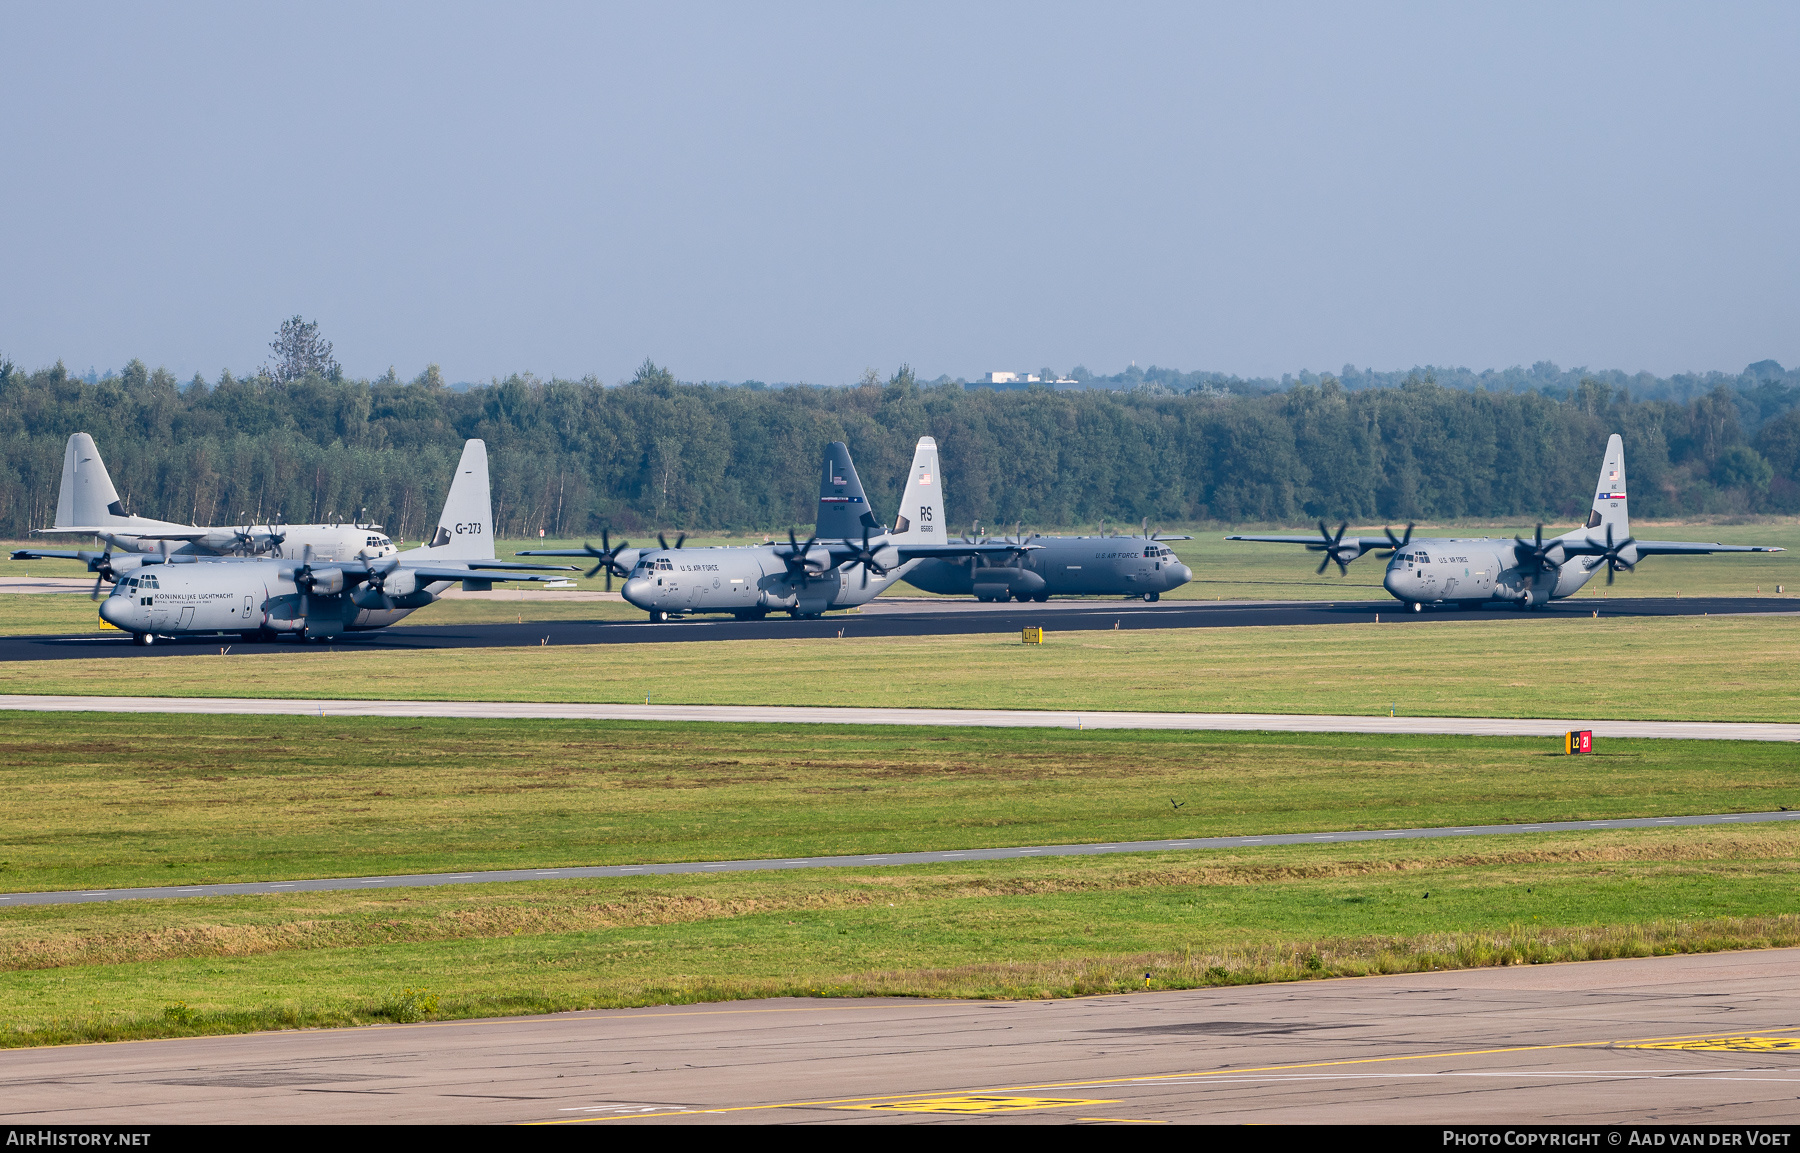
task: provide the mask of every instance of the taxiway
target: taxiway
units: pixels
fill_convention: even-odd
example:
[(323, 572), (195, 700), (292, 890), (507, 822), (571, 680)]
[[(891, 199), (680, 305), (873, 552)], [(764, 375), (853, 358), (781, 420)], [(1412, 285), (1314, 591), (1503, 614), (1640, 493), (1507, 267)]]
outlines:
[(979, 1123), (1688, 1124), (1791, 1124), (1800, 1087), (1800, 950), (1787, 949), (1327, 980), (1043, 1001), (783, 1000), (0, 1051), (0, 1117), (12, 1125), (392, 1123), (396, 1124)]
[[(1429, 622), (1683, 616), (1796, 613), (1800, 607), (1791, 597), (1636, 598), (1604, 599), (1583, 597), (1528, 613), (1495, 606), (1471, 612), (1439, 609), (1413, 613), (1394, 601), (1299, 602), (1079, 601), (993, 605), (964, 601), (912, 601), (804, 621), (775, 616), (755, 622), (723, 617), (694, 617), (666, 622), (571, 620), (469, 625), (432, 625), (426, 608), (415, 624), (333, 638), (330, 646), (341, 651), (403, 651), (453, 648), (518, 647), (846, 637), (900, 637), (1015, 632), (1030, 626), (1054, 632), (1375, 623), (1403, 625)], [(216, 651), (223, 644), (244, 644), (235, 634), (166, 640), (149, 647), (133, 646), (124, 633), (95, 633), (0, 637), (0, 662), (105, 657), (125, 658)], [(294, 641), (280, 640), (261, 651), (297, 651)]]

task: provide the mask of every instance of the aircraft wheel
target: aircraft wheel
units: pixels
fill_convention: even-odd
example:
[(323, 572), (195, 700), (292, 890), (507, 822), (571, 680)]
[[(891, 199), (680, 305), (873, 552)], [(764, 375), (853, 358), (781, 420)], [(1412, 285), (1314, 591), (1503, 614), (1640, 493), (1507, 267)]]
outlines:
[(1414, 602), (1412, 605), (1412, 610), (1417, 613), (1423, 611), (1423, 605), (1419, 602)]
[(668, 619), (668, 615), (666, 611), (660, 610), (653, 610), (648, 613), (650, 622), (655, 623), (665, 623)]
[(1155, 602), (1159, 600), (1160, 594), (1153, 592), (1145, 594), (1144, 598), (1146, 602)]
[(1046, 592), (1036, 594), (1031, 598), (1038, 603), (1045, 603), (1049, 598), (1049, 594)]
[(132, 641), (135, 646), (148, 647), (154, 643), (154, 638), (153, 634), (145, 633), (134, 633), (132, 636)]

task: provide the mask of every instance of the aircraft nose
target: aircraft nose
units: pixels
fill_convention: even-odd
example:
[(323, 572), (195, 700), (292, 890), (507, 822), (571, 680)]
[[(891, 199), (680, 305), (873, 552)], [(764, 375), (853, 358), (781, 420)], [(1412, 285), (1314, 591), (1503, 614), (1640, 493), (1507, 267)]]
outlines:
[(1192, 571), (1186, 564), (1178, 563), (1166, 567), (1165, 571), (1169, 576), (1171, 587), (1187, 583), (1192, 580)]
[(1389, 568), (1384, 575), (1383, 584), (1384, 588), (1397, 598), (1404, 599), (1399, 586), (1400, 580), (1404, 570), (1396, 568)]
[(625, 600), (640, 607), (644, 607), (653, 600), (654, 582), (648, 577), (633, 577), (625, 581), (621, 587), (621, 594)]
[(128, 627), (124, 618), (130, 606), (123, 603), (124, 598), (108, 596), (99, 606), (99, 614), (102, 619), (118, 628), (124, 629)]

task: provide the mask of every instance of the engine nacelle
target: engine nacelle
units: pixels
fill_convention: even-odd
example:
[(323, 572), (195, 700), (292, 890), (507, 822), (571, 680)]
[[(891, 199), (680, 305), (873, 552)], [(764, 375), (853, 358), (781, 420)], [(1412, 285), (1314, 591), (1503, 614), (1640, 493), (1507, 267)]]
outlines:
[(386, 576), (383, 586), (388, 595), (395, 598), (409, 596), (419, 591), (422, 586), (416, 571), (408, 569), (399, 569)]
[(816, 574), (828, 573), (832, 567), (831, 553), (829, 549), (817, 546), (805, 553), (804, 562), (805, 566), (812, 572)]
[(342, 592), (346, 586), (345, 573), (341, 568), (329, 567), (312, 569), (308, 590), (311, 594), (322, 595), (330, 595)]

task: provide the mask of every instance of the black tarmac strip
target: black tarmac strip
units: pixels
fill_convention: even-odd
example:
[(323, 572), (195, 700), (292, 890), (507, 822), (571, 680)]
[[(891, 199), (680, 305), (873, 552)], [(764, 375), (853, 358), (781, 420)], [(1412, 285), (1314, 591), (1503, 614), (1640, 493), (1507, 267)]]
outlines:
[[(1585, 598), (1556, 603), (1528, 613), (1497, 606), (1468, 611), (1438, 608), (1415, 612), (1395, 601), (1206, 603), (1201, 601), (1111, 602), (1078, 601), (996, 605), (978, 609), (959, 601), (954, 608), (830, 614), (818, 620), (795, 620), (781, 615), (754, 622), (718, 616), (699, 616), (658, 624), (642, 621), (551, 621), (510, 624), (399, 626), (341, 637), (325, 645), (307, 645), (305, 650), (380, 651), (811, 638), (903, 637), (1014, 632), (1030, 626), (1053, 632), (1369, 623), (1399, 624), (1464, 620), (1614, 617), (1670, 617), (1798, 612), (1800, 607), (1793, 598)], [(223, 645), (244, 645), (251, 651), (301, 650), (295, 641), (282, 639), (260, 647), (231, 634), (163, 640), (149, 647), (132, 646), (128, 634), (90, 634), (0, 637), (0, 661), (175, 655), (191, 652), (215, 652)]]
[(1614, 830), (1800, 820), (1800, 810), (1775, 812), (1391, 830), (1370, 830), (1182, 839), (1096, 844), (1078, 844), (784, 859), (770, 859), (513, 870), (349, 878), (322, 878), (292, 881), (0, 894), (0, 906), (70, 904), (139, 899), (170, 899), (471, 884), (842, 867), (888, 867), (1015, 859), (1358, 842), (1367, 841)]

